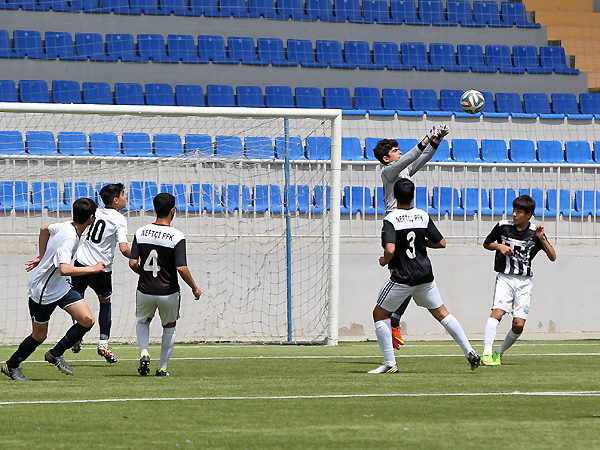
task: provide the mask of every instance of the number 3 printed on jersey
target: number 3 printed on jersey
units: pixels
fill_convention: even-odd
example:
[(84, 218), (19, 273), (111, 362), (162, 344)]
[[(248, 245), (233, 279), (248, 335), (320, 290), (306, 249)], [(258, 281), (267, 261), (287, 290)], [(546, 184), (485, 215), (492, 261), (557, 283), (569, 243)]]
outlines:
[(144, 271), (152, 272), (153, 277), (157, 277), (159, 272), (161, 268), (158, 264), (158, 254), (156, 249), (150, 250), (150, 252), (143, 266)]
[(415, 239), (416, 235), (414, 231), (410, 231), (406, 236), (408, 247), (406, 251), (407, 256), (411, 259), (413, 259), (416, 257), (415, 246), (414, 247)]

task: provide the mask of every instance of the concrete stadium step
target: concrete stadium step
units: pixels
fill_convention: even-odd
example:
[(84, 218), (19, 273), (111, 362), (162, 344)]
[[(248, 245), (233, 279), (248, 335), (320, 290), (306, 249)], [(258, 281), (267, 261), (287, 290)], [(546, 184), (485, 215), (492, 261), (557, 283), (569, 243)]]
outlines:
[(537, 13), (543, 11), (551, 12), (555, 13), (560, 12), (568, 12), (591, 13), (595, 10), (593, 6), (594, 0), (580, 0), (575, 3), (565, 3), (564, 0), (524, 0), (523, 3), (525, 4), (527, 11), (536, 11), (536, 21), (537, 19)]

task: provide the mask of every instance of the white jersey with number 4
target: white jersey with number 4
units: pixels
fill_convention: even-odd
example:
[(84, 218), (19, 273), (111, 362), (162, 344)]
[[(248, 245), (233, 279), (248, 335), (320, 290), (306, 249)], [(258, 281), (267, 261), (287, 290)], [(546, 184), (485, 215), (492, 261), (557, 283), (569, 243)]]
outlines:
[(112, 208), (98, 208), (95, 215), (95, 220), (93, 224), (88, 227), (86, 235), (78, 250), (77, 257), (77, 261), (85, 266), (92, 266), (100, 262), (105, 263), (105, 272), (111, 272), (114, 256), (115, 246), (119, 243), (127, 243), (127, 220), (124, 215)]

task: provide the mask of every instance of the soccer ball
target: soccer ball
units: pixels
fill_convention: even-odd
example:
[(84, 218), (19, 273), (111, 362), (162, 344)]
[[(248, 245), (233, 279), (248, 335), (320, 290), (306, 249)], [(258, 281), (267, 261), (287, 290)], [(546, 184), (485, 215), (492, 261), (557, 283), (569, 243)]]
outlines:
[(475, 114), (479, 112), (483, 109), (485, 104), (485, 100), (483, 96), (480, 91), (474, 90), (466, 90), (461, 97), (460, 102), (462, 109), (467, 113), (471, 114)]

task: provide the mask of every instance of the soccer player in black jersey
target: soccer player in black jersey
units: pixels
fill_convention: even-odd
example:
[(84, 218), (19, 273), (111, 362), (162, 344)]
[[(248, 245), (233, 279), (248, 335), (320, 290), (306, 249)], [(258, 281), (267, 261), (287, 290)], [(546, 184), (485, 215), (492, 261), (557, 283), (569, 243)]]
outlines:
[[(495, 252), (494, 269), (497, 273), (492, 310), (485, 327), (484, 342), (484, 349), (482, 360), (483, 365), (500, 365), (503, 353), (515, 343), (522, 333), (529, 310), (533, 283), (532, 279), (533, 273), (531, 267), (532, 260), (541, 249), (545, 252), (550, 261), (556, 261), (556, 252), (545, 236), (544, 227), (540, 225), (534, 225), (530, 221), (536, 205), (534, 200), (528, 195), (523, 195), (516, 198), (513, 202), (512, 220), (505, 220), (498, 222), (483, 243), (484, 248)], [(512, 327), (501, 345), (492, 353), (492, 348), (498, 325), (504, 314), (512, 311), (513, 316)]]
[(430, 260), (427, 255), (427, 248), (445, 248), (445, 240), (430, 218), (427, 212), (410, 206), (414, 198), (415, 188), (413, 182), (407, 179), (399, 179), (394, 186), (394, 193), (398, 208), (385, 216), (382, 233), (382, 244), (385, 254), (378, 260), (381, 266), (387, 266), (392, 272), (391, 277), (381, 289), (373, 313), (377, 338), (384, 358), (383, 365), (368, 372), (374, 374), (398, 372), (392, 342), (392, 333), (389, 320), (390, 314), (411, 294), (417, 305), (427, 308), (461, 347), (473, 370), (479, 365), (480, 358), (474, 351), (457, 319), (448, 312), (441, 299), (434, 277)]

